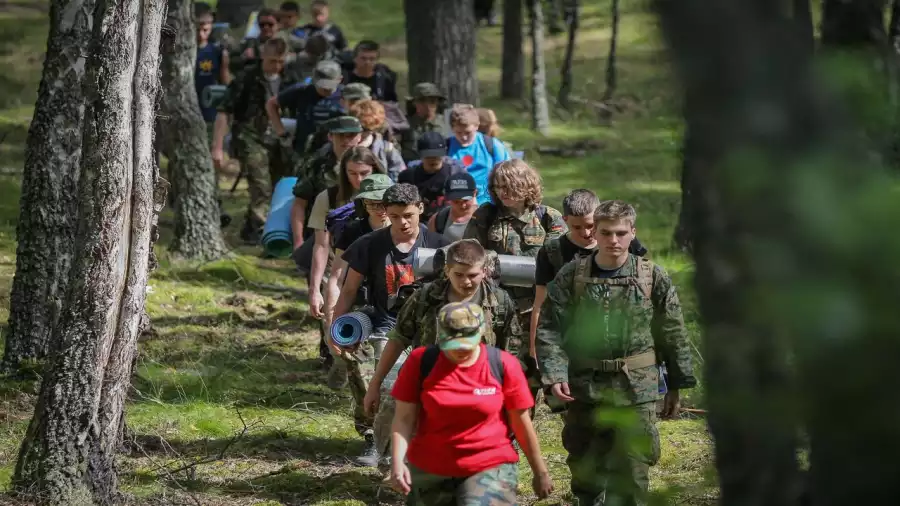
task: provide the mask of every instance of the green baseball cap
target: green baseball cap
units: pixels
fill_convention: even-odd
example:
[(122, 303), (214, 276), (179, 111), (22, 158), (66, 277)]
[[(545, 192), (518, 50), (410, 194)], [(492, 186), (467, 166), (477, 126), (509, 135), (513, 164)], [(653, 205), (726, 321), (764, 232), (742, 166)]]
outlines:
[(381, 201), (386, 190), (394, 184), (388, 175), (382, 174), (372, 174), (364, 179), (360, 184), (359, 192), (355, 199), (361, 199), (377, 201)]
[(341, 97), (347, 100), (362, 100), (371, 98), (371, 88), (367, 85), (363, 83), (349, 83), (343, 87)]
[(341, 81), (342, 77), (342, 71), (340, 66), (337, 62), (330, 60), (321, 60), (316, 66), (314, 71), (313, 80), (314, 85), (319, 88), (329, 90), (336, 90)]
[(341, 116), (332, 119), (327, 122), (325, 126), (329, 133), (362, 133), (362, 128), (358, 119), (352, 116)]
[(445, 97), (436, 84), (428, 82), (422, 82), (415, 85), (412, 90), (412, 99), (431, 98), (445, 99)]
[(447, 351), (454, 350), (473, 350), (481, 344), (482, 338), (484, 332), (485, 318), (482, 308), (478, 305), (470, 302), (449, 303), (440, 309), (438, 316), (439, 329), (437, 339), (437, 343), (440, 349)]

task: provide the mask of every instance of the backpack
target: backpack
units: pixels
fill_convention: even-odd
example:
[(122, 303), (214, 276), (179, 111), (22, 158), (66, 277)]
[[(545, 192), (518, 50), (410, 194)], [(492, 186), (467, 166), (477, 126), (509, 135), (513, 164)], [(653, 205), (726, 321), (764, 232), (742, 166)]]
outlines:
[(351, 201), (344, 205), (337, 208), (335, 208), (338, 187), (332, 187), (327, 190), (330, 210), (326, 216), (326, 229), (334, 241), (337, 238), (358, 215), (355, 201)]
[[(504, 383), (504, 369), (501, 350), (492, 346), (486, 346), (487, 352), (487, 357), (491, 374), (498, 382), (502, 387)], [(433, 369), (440, 355), (440, 348), (436, 345), (429, 345), (424, 352), (420, 364), (420, 385), (422, 385), (427, 377)]]
[(406, 115), (405, 115), (397, 102), (389, 102), (381, 101), (382, 106), (384, 107), (387, 126), (389, 131), (393, 137), (393, 135), (410, 129), (410, 125)]
[(435, 217), (435, 226), (436, 232), (443, 234), (449, 221), (450, 211), (450, 207), (444, 207), (439, 211)]
[(650, 300), (652, 292), (653, 276), (653, 263), (646, 259), (638, 257), (637, 262), (637, 276), (625, 278), (594, 278), (590, 276), (591, 263), (593, 256), (589, 255), (575, 259), (576, 264), (575, 273), (573, 280), (573, 292), (577, 301), (584, 293), (587, 284), (625, 285), (634, 284), (640, 289), (646, 300)]
[(558, 272), (566, 262), (563, 256), (560, 241), (559, 239), (555, 239), (548, 242), (544, 245), (550, 262), (555, 272)]

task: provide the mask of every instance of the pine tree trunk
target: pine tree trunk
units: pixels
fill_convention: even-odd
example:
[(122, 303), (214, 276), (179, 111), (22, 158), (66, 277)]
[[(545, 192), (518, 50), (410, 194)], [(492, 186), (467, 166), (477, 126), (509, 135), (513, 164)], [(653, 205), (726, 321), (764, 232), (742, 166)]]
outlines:
[(54, 0), (50, 6), (50, 30), (39, 96), (28, 135), (17, 231), (17, 247), (16, 272), (11, 291), (9, 326), (0, 373), (22, 372), (23, 365), (46, 358), (50, 335), (58, 317), (72, 259), (71, 246), (75, 231), (78, 171), (81, 154), (81, 124), (84, 112), (81, 84), (84, 74), (85, 58), (83, 54), (90, 40), (95, 0)]
[(501, 86), (501, 97), (508, 99), (519, 99), (523, 97), (524, 91), (524, 65), (523, 42), (523, 17), (522, 0), (505, 0), (503, 4), (503, 42)]
[(561, 84), (557, 100), (562, 107), (569, 110), (571, 106), (569, 99), (573, 83), (572, 67), (573, 63), (577, 31), (579, 26), (580, 8), (580, 0), (565, 0), (565, 5), (566, 17), (569, 21), (569, 27), (568, 38), (563, 65), (560, 70), (561, 76)]
[(886, 0), (871, 0), (851, 2), (843, 0), (823, 0), (822, 5), (821, 38), (823, 45), (847, 48), (855, 47), (864, 49), (879, 46), (887, 43), (887, 34), (885, 29), (884, 14), (886, 6)]
[(532, 50), (532, 87), (531, 91), (532, 113), (532, 129), (545, 136), (549, 135), (550, 123), (546, 89), (546, 76), (544, 60), (544, 29), (543, 8), (540, 0), (530, 0), (530, 11)]
[(814, 53), (815, 43), (815, 37), (810, 0), (793, 0), (793, 14), (792, 18), (796, 28), (795, 32), (799, 42), (797, 42), (810, 54)]
[(18, 492), (40, 498), (41, 504), (119, 504), (114, 454), (120, 437), (124, 403), (137, 336), (143, 314), (155, 210), (159, 209), (161, 183), (153, 156), (153, 129), (158, 86), (160, 37), (165, 7), (163, 0), (120, 0), (98, 3), (97, 22), (86, 67), (84, 132), (79, 193), (79, 217), (67, 294), (59, 322), (54, 331), (52, 356), (34, 413), (21, 448), (12, 484)]
[(475, 16), (471, 0), (404, 0), (407, 40), (416, 42), (407, 44), (410, 87), (419, 82), (434, 82), (447, 95), (449, 104), (460, 103), (479, 104), (479, 93), (475, 62), (476, 36)]
[(261, 9), (264, 3), (262, 0), (219, 0), (216, 5), (216, 20), (219, 22), (226, 22), (232, 24), (232, 26), (244, 26), (252, 12)]
[(550, 34), (553, 35), (563, 32), (560, 21), (564, 19), (563, 10), (563, 0), (547, 0), (548, 7), (547, 10), (547, 27)]
[(612, 0), (611, 5), (611, 34), (609, 51), (607, 61), (606, 78), (606, 87), (602, 99), (605, 102), (611, 100), (615, 93), (617, 86), (617, 70), (616, 66), (617, 52), (617, 46), (619, 31), (619, 25), (620, 13), (619, 0)]
[(221, 231), (217, 198), (218, 191), (207, 138), (206, 127), (199, 110), (198, 99), (194, 85), (194, 71), (197, 47), (192, 12), (192, 2), (188, 0), (168, 0), (168, 25), (175, 30), (174, 51), (165, 53), (162, 63), (162, 105), (161, 138), (174, 180), (173, 185), (178, 190), (175, 196), (175, 230), (171, 251), (185, 258), (205, 260), (220, 257), (227, 250)]

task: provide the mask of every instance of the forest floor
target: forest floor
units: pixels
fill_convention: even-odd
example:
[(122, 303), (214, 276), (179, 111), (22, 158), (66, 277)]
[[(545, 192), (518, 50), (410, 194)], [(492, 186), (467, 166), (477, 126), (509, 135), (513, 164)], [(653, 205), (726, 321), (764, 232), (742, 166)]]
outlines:
[[(174, 216), (167, 209), (161, 219), (165, 232), (157, 246), (162, 267), (152, 275), (148, 304), (154, 331), (142, 341), (126, 420), (137, 444), (120, 460), (121, 486), (140, 504), (269, 504), (324, 505), (400, 504), (400, 497), (381, 484), (378, 472), (353, 466), (350, 459), (363, 448), (351, 422), (349, 393), (328, 390), (317, 357), (314, 321), (306, 315), (305, 285), (289, 261), (259, 259), (258, 249), (240, 245), (237, 235), (247, 196), (244, 184), (233, 194), (224, 193), (227, 205), (236, 222), (225, 230), (232, 249), (225, 259), (202, 264), (172, 263), (166, 251)], [(539, 138), (531, 132), (528, 101), (498, 101), (501, 28), (479, 29), (478, 58), (483, 103), (497, 111), (507, 140), (543, 173), (547, 204), (558, 207), (565, 192), (587, 186), (606, 198), (617, 197), (633, 202), (638, 208), (638, 235), (649, 248), (651, 258), (669, 270), (679, 289), (692, 339), (697, 342), (697, 311), (691, 285), (692, 263), (669, 247), (680, 199), (678, 176), (681, 121), (678, 112), (677, 87), (662, 49), (654, 16), (642, 1), (625, 3), (619, 45), (619, 92), (611, 124), (603, 124), (588, 106), (571, 115), (552, 105), (552, 136)], [(15, 230), (25, 140), (39, 81), (47, 29), (47, 17), (34, 7), (44, 0), (21, 0), (0, 3), (0, 67), (16, 70), (0, 74), (0, 274), (0, 322), (8, 317), (8, 294), (15, 268)], [(689, 417), (661, 423), (663, 458), (652, 472), (652, 488), (668, 504), (713, 505), (718, 495), (711, 463), (712, 446), (703, 420)], [(403, 76), (401, 87), (406, 90), (402, 0), (332, 0), (334, 19), (354, 43), (364, 37), (384, 42), (383, 60)], [(596, 101), (601, 97), (610, 26), (608, 0), (590, 2), (583, 15), (574, 68), (574, 96)], [(7, 487), (36, 393), (0, 385), (0, 492)], [(569, 489), (559, 418), (542, 409), (536, 420), (545, 455), (556, 479), (557, 493), (539, 504), (567, 504)], [(548, 37), (546, 56), (551, 96), (558, 90), (558, 69), (563, 59), (565, 36)], [(587, 151), (564, 157), (537, 154), (536, 148), (572, 146), (590, 140)], [(531, 504), (530, 471), (522, 459), (520, 488), (526, 504)], [(699, 388), (687, 395), (686, 404), (699, 407), (703, 396)]]

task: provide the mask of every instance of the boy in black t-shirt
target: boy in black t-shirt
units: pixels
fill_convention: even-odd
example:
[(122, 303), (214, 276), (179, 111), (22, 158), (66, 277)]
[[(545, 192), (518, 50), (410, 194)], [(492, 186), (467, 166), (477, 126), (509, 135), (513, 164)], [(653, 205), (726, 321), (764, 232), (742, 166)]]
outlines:
[[(363, 398), (387, 339), (386, 335), (396, 323), (398, 308), (392, 305), (400, 287), (414, 282), (413, 262), (415, 250), (420, 247), (439, 248), (449, 244), (442, 236), (429, 231), (420, 221), (423, 208), (420, 195), (416, 187), (402, 182), (384, 191), (382, 202), (392, 225), (367, 234), (353, 242), (341, 257), (347, 264), (347, 273), (332, 317), (336, 319), (349, 311), (356, 300), (357, 292), (365, 279), (369, 304), (372, 308), (373, 335), (355, 350), (336, 348), (335, 352), (359, 363), (359, 367), (350, 369), (350, 386), (355, 398)], [(355, 408), (357, 430), (365, 437), (366, 443), (363, 454), (356, 460), (361, 464), (373, 467), (377, 466), (379, 457), (372, 427), (373, 419), (364, 415), (363, 405)]]

